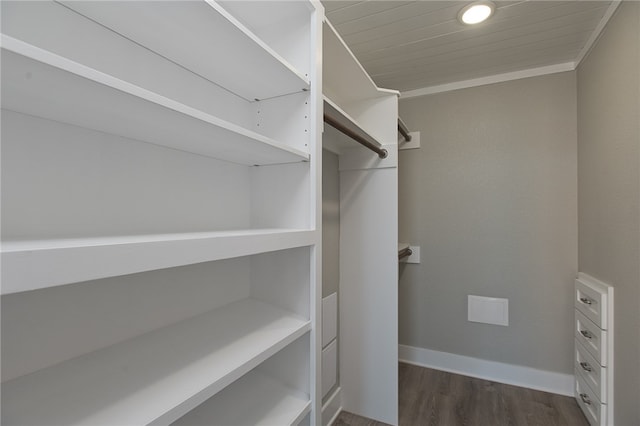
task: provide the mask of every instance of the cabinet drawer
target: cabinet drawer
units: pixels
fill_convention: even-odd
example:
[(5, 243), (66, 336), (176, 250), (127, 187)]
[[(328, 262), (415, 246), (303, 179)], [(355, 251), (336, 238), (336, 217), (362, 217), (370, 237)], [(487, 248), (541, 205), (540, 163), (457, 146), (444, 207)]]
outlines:
[(582, 313), (599, 327), (605, 330), (608, 329), (607, 318), (607, 289), (602, 287), (598, 284), (581, 275), (575, 282), (575, 307)]
[(592, 391), (585, 383), (579, 371), (576, 371), (575, 397), (578, 404), (592, 426), (606, 425), (607, 405), (600, 402)]
[(575, 370), (578, 371), (586, 383), (600, 401), (607, 404), (607, 394), (606, 390), (607, 378), (607, 368), (603, 367), (590, 355), (585, 347), (578, 341), (575, 342)]
[(581, 343), (600, 365), (605, 366), (607, 365), (607, 332), (596, 326), (593, 322), (583, 315), (580, 311), (576, 310), (575, 313), (575, 335), (577, 340)]

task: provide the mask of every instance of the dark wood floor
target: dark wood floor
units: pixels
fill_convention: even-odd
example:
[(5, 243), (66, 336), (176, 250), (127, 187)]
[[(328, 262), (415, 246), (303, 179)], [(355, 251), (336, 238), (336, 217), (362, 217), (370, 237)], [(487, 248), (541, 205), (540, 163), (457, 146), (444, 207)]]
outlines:
[[(583, 426), (589, 425), (573, 398), (444, 372), (401, 363), (399, 370), (399, 426)], [(384, 426), (385, 424), (342, 411), (334, 426)]]

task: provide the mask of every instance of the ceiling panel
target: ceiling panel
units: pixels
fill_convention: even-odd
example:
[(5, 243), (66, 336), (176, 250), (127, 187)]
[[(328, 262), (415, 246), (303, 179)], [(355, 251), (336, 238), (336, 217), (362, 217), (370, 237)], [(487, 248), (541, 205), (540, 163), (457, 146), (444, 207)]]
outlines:
[(379, 86), (405, 91), (509, 72), (569, 62), (574, 62), (600, 23), (612, 1), (496, 1), (497, 12), (490, 20), (477, 26), (466, 26), (457, 21), (458, 11), (470, 2), (456, 1), (336, 1), (328, 0), (323, 2), (329, 20)]

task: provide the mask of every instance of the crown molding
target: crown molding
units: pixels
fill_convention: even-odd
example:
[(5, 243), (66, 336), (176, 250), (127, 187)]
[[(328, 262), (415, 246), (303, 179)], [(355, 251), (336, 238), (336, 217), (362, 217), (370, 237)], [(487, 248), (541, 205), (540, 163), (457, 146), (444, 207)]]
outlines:
[(576, 62), (567, 62), (541, 67), (533, 68), (472, 79), (455, 82), (406, 91), (401, 93), (401, 99), (405, 99), (415, 97), (428, 95), (456, 90), (497, 83), (563, 72), (575, 70)]
[(600, 37), (606, 25), (613, 15), (623, 0), (614, 0), (606, 11), (596, 27), (587, 41), (585, 45), (578, 55), (575, 61), (577, 67), (581, 62), (589, 53), (597, 41)]

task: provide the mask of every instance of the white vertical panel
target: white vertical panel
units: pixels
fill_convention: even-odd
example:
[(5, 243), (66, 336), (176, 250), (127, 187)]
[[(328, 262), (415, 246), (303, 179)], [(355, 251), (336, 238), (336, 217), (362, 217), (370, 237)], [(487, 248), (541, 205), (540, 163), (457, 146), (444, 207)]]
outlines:
[(251, 278), (251, 296), (289, 311), (294, 312), (304, 318), (309, 320), (310, 310), (309, 306), (310, 294), (309, 284), (310, 276), (310, 268), (309, 264), (310, 250), (307, 246), (294, 249), (284, 250), (256, 255), (250, 258)]
[(302, 92), (263, 100), (254, 104), (255, 112), (255, 120), (253, 130), (263, 135), (302, 151), (306, 153), (310, 153), (309, 143), (311, 132), (310, 104), (309, 106), (310, 97), (309, 92)]
[(398, 423), (398, 327), (397, 290), (398, 268), (397, 245), (398, 241), (397, 224), (397, 168), (341, 172), (341, 237), (340, 302), (340, 334), (341, 338), (340, 359), (341, 385), (343, 392), (343, 406), (345, 410), (394, 425)]
[[(397, 103), (398, 101), (396, 96), (383, 96), (385, 97), (373, 98), (352, 102), (342, 105), (343, 109), (353, 117), (358, 122), (375, 138), (385, 144), (397, 144)], [(392, 109), (395, 113), (389, 114)]]
[(310, 275), (311, 301), (310, 314), (312, 325), (310, 348), (311, 354), (310, 366), (311, 374), (310, 394), (312, 403), (312, 411), (309, 422), (312, 426), (320, 425), (322, 421), (321, 412), (321, 355), (322, 337), (319, 329), (321, 325), (322, 271), (322, 150), (323, 107), (322, 40), (324, 10), (319, 1), (313, 1), (312, 5), (315, 9), (311, 16), (311, 50), (310, 73), (311, 81), (316, 83), (311, 85), (310, 108), (311, 123), (310, 154), (310, 190), (309, 211), (307, 215), (309, 219), (308, 226), (317, 231), (317, 243), (311, 250), (311, 268)]
[(310, 20), (305, 19), (309, 14), (309, 4), (301, 1), (276, 1), (272, 0), (266, 1), (240, 1), (232, 0), (220, 2), (227, 11), (231, 13), (254, 33), (302, 74), (308, 76), (311, 66), (315, 65), (315, 61), (311, 61), (309, 45), (310, 41)]
[(337, 326), (338, 304), (338, 297), (336, 292), (322, 299), (322, 346), (325, 347), (333, 340), (337, 337)]
[(274, 166), (260, 166), (251, 168), (251, 227), (280, 228), (289, 228), (308, 229), (310, 225), (310, 209), (312, 198), (316, 194), (310, 194), (310, 188), (313, 170), (311, 172), (308, 162)]
[(278, 353), (267, 360), (260, 365), (257, 370), (266, 375), (275, 379), (280, 383), (288, 387), (295, 389), (300, 392), (309, 395), (311, 383), (309, 348), (310, 343), (309, 334), (306, 334), (289, 345)]
[(337, 381), (337, 341), (333, 340), (322, 352), (322, 396), (325, 397), (330, 390), (334, 387)]

